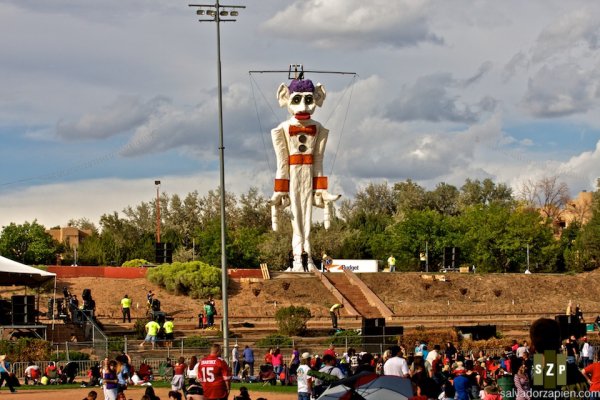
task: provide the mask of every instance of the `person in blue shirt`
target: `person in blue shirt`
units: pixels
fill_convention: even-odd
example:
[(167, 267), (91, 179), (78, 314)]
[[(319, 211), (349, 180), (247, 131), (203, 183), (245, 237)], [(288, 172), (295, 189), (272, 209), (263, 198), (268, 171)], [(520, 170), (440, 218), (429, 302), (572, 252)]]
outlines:
[(254, 357), (254, 353), (252, 349), (247, 345), (246, 345), (244, 351), (243, 350), (244, 366), (248, 365), (250, 369), (250, 376), (254, 376), (254, 361), (255, 363)]
[(13, 386), (11, 377), (10, 376), (11, 370), (10, 363), (6, 359), (6, 355), (0, 355), (0, 386), (1, 388), (5, 380), (9, 388), (11, 393), (15, 393), (16, 391)]
[(463, 366), (458, 366), (454, 372), (456, 375), (453, 382), (454, 387), (456, 394), (456, 400), (470, 400), (469, 394), (471, 385), (469, 379), (464, 375), (466, 371)]

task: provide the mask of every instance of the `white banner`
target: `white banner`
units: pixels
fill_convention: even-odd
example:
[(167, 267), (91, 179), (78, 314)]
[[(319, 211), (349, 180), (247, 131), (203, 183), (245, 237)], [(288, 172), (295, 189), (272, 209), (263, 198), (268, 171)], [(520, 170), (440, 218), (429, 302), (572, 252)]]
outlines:
[(355, 273), (363, 273), (378, 272), (378, 264), (377, 260), (351, 260), (335, 259), (331, 259), (325, 263), (324, 267), (326, 272), (343, 272), (343, 270), (348, 270)]

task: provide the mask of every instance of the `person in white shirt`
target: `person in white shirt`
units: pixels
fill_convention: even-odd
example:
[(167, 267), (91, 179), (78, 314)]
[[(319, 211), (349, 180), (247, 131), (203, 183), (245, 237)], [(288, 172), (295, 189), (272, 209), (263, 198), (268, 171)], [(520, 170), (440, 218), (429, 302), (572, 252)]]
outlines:
[(523, 341), (523, 342), (517, 349), (515, 353), (517, 358), (522, 358), (524, 353), (527, 352), (529, 352), (529, 349), (527, 341)]
[(25, 375), (24, 380), (25, 385), (28, 385), (30, 380), (32, 381), (34, 385), (38, 384), (41, 376), (40, 368), (32, 362), (29, 362), (28, 367), (25, 369), (24, 374)]
[(583, 366), (584, 368), (591, 364), (593, 362), (594, 356), (594, 347), (590, 345), (588, 341), (587, 342), (587, 337), (583, 336), (582, 340), (584, 343), (582, 347), (581, 354)]
[(238, 376), (240, 371), (240, 366), (241, 366), (239, 358), (239, 347), (237, 343), (233, 346), (232, 353), (232, 360), (231, 358), (233, 369), (232, 367), (234, 377)]
[[(346, 377), (342, 370), (336, 366), (337, 362), (336, 358), (330, 354), (325, 354), (322, 359), (324, 366), (318, 372), (323, 372), (328, 374), (333, 375), (340, 379), (344, 379)], [(317, 380), (316, 384), (321, 384), (320, 380)]]
[(297, 384), (298, 400), (310, 400), (310, 398), (312, 391), (313, 378), (307, 374), (310, 369), (309, 364), (311, 356), (307, 351), (301, 355), (300, 360), (300, 364), (297, 370)]
[(432, 366), (434, 359), (435, 361), (440, 353), (440, 345), (435, 344), (433, 349), (428, 354), (426, 358), (426, 361), (429, 362), (430, 366), (431, 364)]
[(388, 359), (385, 363), (383, 367), (384, 375), (390, 375), (404, 377), (409, 377), (409, 369), (406, 360), (402, 358), (402, 354), (399, 346), (395, 345), (390, 347), (390, 352), (392, 357)]

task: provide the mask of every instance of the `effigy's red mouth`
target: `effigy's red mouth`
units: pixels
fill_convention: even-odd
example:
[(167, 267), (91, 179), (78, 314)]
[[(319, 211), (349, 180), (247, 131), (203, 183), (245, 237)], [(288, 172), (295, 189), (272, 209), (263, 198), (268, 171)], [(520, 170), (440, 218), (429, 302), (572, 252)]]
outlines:
[(311, 118), (311, 117), (310, 113), (302, 112), (304, 113), (299, 113), (295, 114), (295, 118), (299, 120), (306, 120)]

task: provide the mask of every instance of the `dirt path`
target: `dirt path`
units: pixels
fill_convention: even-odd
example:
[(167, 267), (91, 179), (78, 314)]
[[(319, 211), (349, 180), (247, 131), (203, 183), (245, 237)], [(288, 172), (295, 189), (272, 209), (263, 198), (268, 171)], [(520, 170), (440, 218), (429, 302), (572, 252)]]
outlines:
[[(85, 398), (90, 389), (86, 388), (55, 390), (18, 390), (16, 394), (10, 394), (7, 388), (2, 388), (0, 396), (16, 400), (37, 400), (41, 399), (48, 400), (80, 400)], [(251, 399), (256, 399), (262, 397), (268, 400), (293, 400), (297, 399), (297, 395), (293, 393), (277, 393), (261, 392), (249, 390)], [(144, 393), (144, 389), (140, 388), (131, 388), (126, 391), (127, 399), (139, 400)], [(163, 400), (168, 400), (169, 388), (158, 388), (155, 393)], [(98, 400), (103, 400), (102, 392), (101, 388), (93, 388), (98, 394)], [(232, 399), (234, 395), (240, 394), (235, 391), (228, 397)]]

